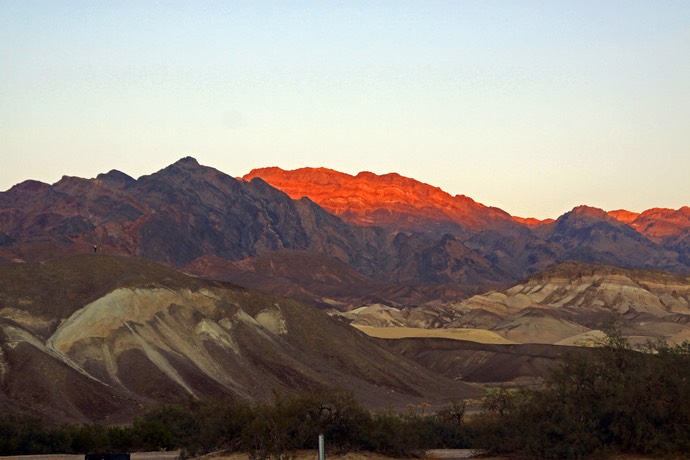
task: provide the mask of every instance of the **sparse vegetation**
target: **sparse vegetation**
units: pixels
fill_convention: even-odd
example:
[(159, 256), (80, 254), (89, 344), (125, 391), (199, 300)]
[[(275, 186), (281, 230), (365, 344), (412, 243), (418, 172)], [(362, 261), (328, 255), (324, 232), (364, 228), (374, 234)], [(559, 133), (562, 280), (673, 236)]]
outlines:
[(329, 453), (367, 450), (398, 457), (411, 457), (433, 448), (474, 448), (526, 458), (597, 458), (616, 453), (644, 454), (666, 458), (684, 456), (690, 449), (690, 343), (676, 346), (649, 344), (643, 352), (634, 350), (616, 327), (611, 327), (594, 353), (572, 353), (540, 389), (515, 389), (497, 388), (487, 392), (479, 415), (466, 418), (464, 401), (453, 401), (437, 412), (430, 412), (427, 404), (413, 407), (406, 412), (370, 412), (358, 403), (350, 393), (336, 391), (288, 396), (276, 394), (271, 401), (252, 404), (225, 400), (190, 400), (187, 404), (160, 406), (136, 418), (130, 426), (108, 427), (100, 425), (45, 426), (39, 419), (0, 414), (0, 454), (82, 453), (87, 451), (180, 449), (184, 458), (218, 450), (246, 452), (251, 460), (277, 460), (289, 458), (299, 449), (316, 449), (319, 433), (325, 434)]
[(138, 417), (128, 426), (79, 425), (47, 426), (36, 418), (4, 415), (0, 420), (0, 455), (60, 453), (71, 454), (99, 451), (181, 450), (181, 456), (186, 458), (213, 451), (244, 451), (253, 460), (290, 458), (295, 451), (305, 449), (317, 450), (318, 434), (324, 434), (329, 453), (340, 453), (366, 450), (404, 457), (418, 456), (424, 449), (468, 447), (463, 424), (464, 404), (456, 400), (438, 414), (397, 413), (393, 412), (372, 413), (359, 404), (350, 393), (339, 391), (323, 393), (307, 393), (289, 397), (276, 394), (272, 401), (250, 405), (242, 402), (222, 400), (191, 400), (185, 405), (166, 405), (158, 407)]
[(472, 420), (473, 443), (496, 452), (514, 454), (530, 458), (599, 458), (612, 453), (622, 453), (655, 455), (665, 458), (687, 455), (690, 447), (690, 402), (690, 342), (671, 347), (663, 343), (649, 344), (643, 352), (633, 350), (618, 328), (612, 325), (593, 355), (573, 354), (566, 359), (562, 367), (552, 374), (544, 387), (538, 390), (496, 391), (487, 396), (482, 415)]

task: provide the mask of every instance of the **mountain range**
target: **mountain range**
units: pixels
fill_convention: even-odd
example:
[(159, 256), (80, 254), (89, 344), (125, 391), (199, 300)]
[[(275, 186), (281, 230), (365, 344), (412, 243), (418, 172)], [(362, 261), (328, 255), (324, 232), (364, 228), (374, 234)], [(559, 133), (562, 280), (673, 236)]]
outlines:
[(622, 211), (609, 212), (586, 206), (577, 207), (552, 221), (516, 218), (497, 208), (485, 206), (465, 196), (451, 196), (440, 189), (397, 174), (376, 175), (367, 171), (354, 176), (322, 168), (306, 168), (290, 171), (275, 168), (257, 169), (239, 180), (187, 157), (153, 174), (134, 179), (116, 170), (87, 179), (66, 176), (53, 185), (27, 180), (0, 194), (0, 261), (31, 260), (95, 250), (111, 254), (128, 255), (161, 262), (199, 276), (221, 279), (342, 309), (380, 302), (395, 306), (410, 306), (464, 298), (490, 290), (503, 288), (555, 264), (570, 260), (632, 268), (656, 269), (690, 273), (690, 206), (678, 210), (654, 209), (638, 214)]
[(320, 167), (289, 171), (267, 167), (238, 179), (187, 157), (153, 174), (136, 179), (114, 170), (91, 179), (66, 176), (53, 185), (27, 180), (0, 194), (0, 409), (36, 414), (57, 421), (126, 422), (151, 404), (212, 396), (258, 400), (278, 391), (312, 390), (336, 385), (351, 391), (370, 407), (400, 407), (424, 401), (441, 403), (449, 398), (477, 396), (476, 382), (511, 382), (537, 379), (555, 365), (567, 350), (599, 339), (603, 325), (615, 316), (627, 336), (636, 343), (659, 338), (679, 343), (690, 336), (690, 208), (649, 210), (639, 214), (580, 206), (551, 221), (521, 218), (400, 175), (364, 173), (353, 176)]

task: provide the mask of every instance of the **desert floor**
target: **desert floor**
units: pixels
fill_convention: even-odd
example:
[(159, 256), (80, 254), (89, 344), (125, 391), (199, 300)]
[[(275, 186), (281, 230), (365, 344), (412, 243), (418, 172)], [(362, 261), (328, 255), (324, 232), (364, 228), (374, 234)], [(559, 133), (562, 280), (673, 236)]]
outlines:
[[(429, 460), (448, 460), (481, 458), (481, 460), (510, 460), (510, 457), (485, 457), (475, 456), (475, 451), (464, 449), (458, 450), (430, 450), (425, 458)], [(83, 460), (85, 455), (64, 455), (54, 454), (49, 455), (5, 456), (0, 456), (0, 460)], [(372, 453), (351, 453), (343, 455), (326, 455), (327, 460), (403, 460)], [(145, 453), (131, 453), (131, 460), (178, 460), (179, 452), (147, 452)], [(210, 454), (198, 457), (190, 460), (248, 460), (247, 455), (238, 453), (230, 455)], [(296, 460), (316, 460), (317, 453), (313, 451), (303, 451), (298, 453)], [(626, 456), (616, 456), (615, 460), (653, 460), (649, 457), (637, 456)]]

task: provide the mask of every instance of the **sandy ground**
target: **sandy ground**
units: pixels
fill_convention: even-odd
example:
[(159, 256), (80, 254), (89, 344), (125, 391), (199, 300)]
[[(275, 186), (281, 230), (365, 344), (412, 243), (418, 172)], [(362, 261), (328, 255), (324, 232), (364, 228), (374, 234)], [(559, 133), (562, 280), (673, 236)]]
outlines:
[[(475, 457), (475, 451), (467, 449), (459, 449), (457, 450), (433, 450), (428, 452), (426, 459), (431, 460), (453, 460), (477, 458), (484, 460), (510, 460), (510, 457)], [(327, 460), (411, 460), (409, 459), (397, 459), (373, 453), (362, 452), (360, 453), (350, 453), (343, 455), (326, 455)], [(12, 456), (0, 456), (0, 460), (83, 460), (85, 455), (64, 455), (54, 454), (52, 455)], [(178, 460), (179, 452), (159, 452), (131, 453), (131, 460)], [(247, 454), (240, 453), (230, 455), (210, 454), (195, 458), (194, 460), (248, 460)], [(317, 453), (313, 451), (302, 451), (297, 454), (296, 460), (317, 460)], [(626, 456), (614, 457), (618, 460), (653, 460), (649, 457), (637, 456)]]
[(456, 328), (427, 329), (408, 327), (378, 327), (358, 325), (353, 326), (371, 337), (389, 339), (412, 338), (442, 338), (458, 340), (464, 340), (488, 344), (514, 344), (517, 343), (506, 339), (495, 332), (482, 329)]
[[(445, 460), (463, 459), (472, 458), (473, 451), (464, 449), (460, 450), (438, 450), (430, 451), (427, 457), (430, 460), (436, 459)], [(15, 456), (0, 456), (0, 460), (83, 460), (85, 455), (63, 455), (55, 454), (53, 455)], [(378, 454), (372, 453), (364, 452), (362, 453), (350, 453), (343, 455), (334, 455), (330, 456), (326, 453), (327, 460), (396, 460), (396, 459)], [(136, 453), (131, 453), (131, 460), (176, 460), (179, 454), (176, 450), (175, 452), (158, 452)], [(210, 454), (195, 458), (197, 460), (247, 460), (248, 456), (244, 453), (237, 453), (229, 455)], [(302, 451), (297, 454), (296, 460), (316, 460), (318, 455), (316, 451)], [(484, 457), (483, 460), (505, 460), (502, 458), (490, 458)]]
[[(83, 454), (77, 455), (70, 455), (53, 454), (49, 455), (37, 455), (15, 456), (0, 456), (0, 459), (5, 460), (80, 460), (84, 460), (85, 456)], [(172, 451), (170, 452), (156, 452), (134, 453), (131, 454), (131, 460), (177, 460), (179, 456), (179, 451)], [(246, 460), (246, 456), (243, 457)]]
[[(426, 458), (430, 460), (436, 459), (443, 460), (465, 459), (472, 458), (474, 451), (466, 449), (460, 449), (458, 450), (434, 450), (429, 452)], [(329, 455), (326, 451), (326, 460), (397, 460), (397, 459), (374, 453), (366, 452), (349, 453), (342, 455)], [(237, 454), (228, 455), (211, 455), (198, 458), (200, 460), (247, 460), (247, 454)], [(302, 451), (297, 454), (296, 460), (316, 460), (318, 456), (317, 451)], [(483, 460), (504, 460), (497, 458), (492, 459), (484, 456)]]
[[(452, 450), (432, 450), (427, 452), (425, 460), (454, 460), (465, 459), (498, 460), (511, 460), (510, 457), (500, 456), (484, 457), (477, 454), (477, 451), (468, 449), (456, 449)], [(411, 460), (409, 459), (398, 459), (368, 452), (350, 453), (343, 455), (326, 455), (326, 460)], [(247, 454), (219, 455), (211, 455), (199, 457), (195, 460), (247, 460)], [(317, 460), (317, 452), (313, 451), (303, 451), (298, 453), (296, 460)], [(612, 458), (616, 460), (658, 460), (650, 457), (638, 456), (620, 455)]]

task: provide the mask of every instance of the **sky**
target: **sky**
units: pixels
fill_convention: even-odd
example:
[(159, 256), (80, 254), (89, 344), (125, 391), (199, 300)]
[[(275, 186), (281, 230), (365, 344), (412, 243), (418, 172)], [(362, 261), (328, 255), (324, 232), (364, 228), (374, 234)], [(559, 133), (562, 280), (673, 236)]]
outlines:
[(353, 174), (362, 171), (399, 173), (522, 217), (554, 218), (583, 203), (607, 210), (625, 209), (638, 212), (653, 207), (679, 208), (690, 204), (690, 1), (626, 0), (288, 1), (137, 1), (0, 0), (0, 192), (28, 178), (54, 184), (64, 175), (90, 178), (115, 168), (136, 178), (159, 170), (187, 155), (235, 177), (259, 167), (326, 167)]

